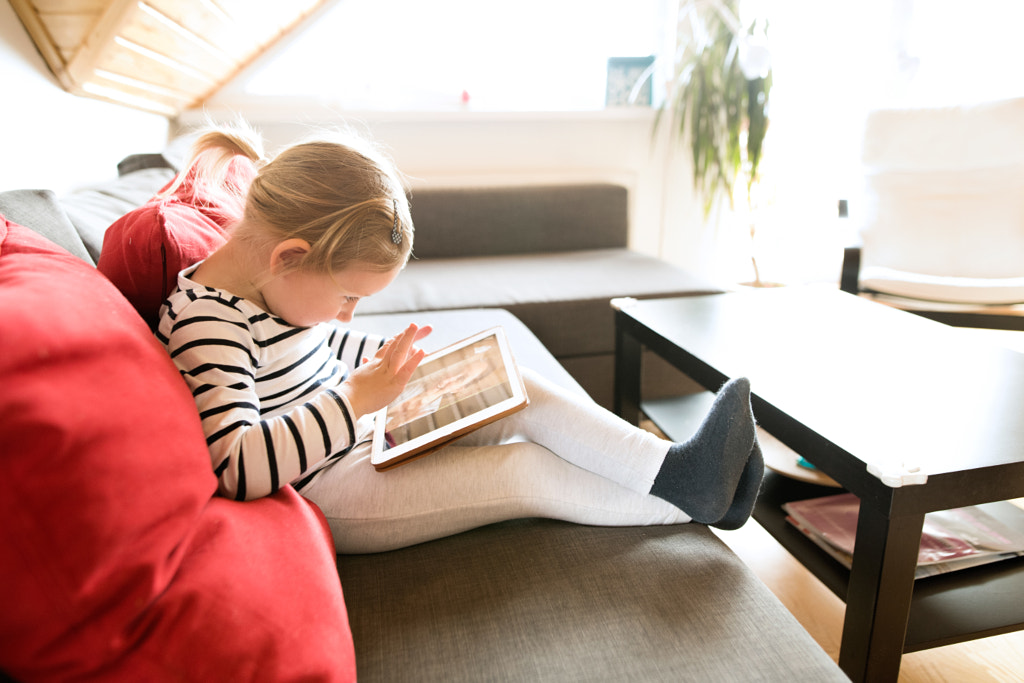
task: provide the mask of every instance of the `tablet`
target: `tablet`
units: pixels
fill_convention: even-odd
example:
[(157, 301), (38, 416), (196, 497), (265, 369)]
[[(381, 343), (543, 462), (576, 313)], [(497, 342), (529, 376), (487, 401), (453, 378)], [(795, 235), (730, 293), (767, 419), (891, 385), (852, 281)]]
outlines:
[(427, 454), (478, 428), (526, 407), (528, 399), (520, 374), (515, 363), (503, 329), (496, 327), (479, 333), (426, 356), (415, 371), (402, 394), (388, 406), (375, 414), (371, 461), (377, 470), (386, 470)]

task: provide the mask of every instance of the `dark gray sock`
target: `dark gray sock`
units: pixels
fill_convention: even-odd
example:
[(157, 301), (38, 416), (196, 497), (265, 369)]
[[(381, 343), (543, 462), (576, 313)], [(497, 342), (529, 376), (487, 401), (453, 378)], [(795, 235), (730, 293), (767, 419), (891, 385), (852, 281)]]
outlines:
[(666, 500), (682, 510), (696, 522), (710, 524), (721, 521), (730, 509), (741, 478), (756, 444), (755, 424), (750, 405), (750, 386), (747, 378), (738, 378), (725, 384), (719, 392), (712, 406), (698, 430), (687, 442), (671, 446), (651, 489), (650, 493)]
[(712, 526), (725, 530), (734, 530), (743, 526), (751, 515), (763, 481), (764, 471), (764, 463), (759, 444), (755, 442), (753, 449), (741, 476), (733, 501), (725, 514), (719, 521), (712, 523)]

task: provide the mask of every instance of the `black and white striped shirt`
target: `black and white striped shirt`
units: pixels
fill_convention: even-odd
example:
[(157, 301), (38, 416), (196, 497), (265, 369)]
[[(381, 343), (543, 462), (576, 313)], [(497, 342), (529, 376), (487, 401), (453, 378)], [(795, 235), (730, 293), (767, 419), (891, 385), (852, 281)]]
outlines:
[(197, 265), (180, 273), (177, 290), (164, 302), (157, 334), (191, 389), (198, 407), (221, 494), (241, 501), (267, 496), (290, 482), (300, 489), (319, 469), (347, 453), (356, 444), (356, 426), (352, 408), (337, 387), (347, 376), (348, 368), (357, 367), (362, 358), (372, 356), (384, 341), (380, 336), (352, 332), (328, 323), (310, 327), (295, 327), (248, 301), (225, 291), (200, 285), (189, 279)]

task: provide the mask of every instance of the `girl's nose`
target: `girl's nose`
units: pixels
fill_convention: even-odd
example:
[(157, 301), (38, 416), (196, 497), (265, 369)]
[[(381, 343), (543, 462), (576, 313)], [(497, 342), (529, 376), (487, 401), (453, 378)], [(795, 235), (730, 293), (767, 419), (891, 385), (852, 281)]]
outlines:
[(348, 323), (352, 320), (356, 304), (352, 303), (353, 304), (347, 304), (341, 309), (336, 317), (337, 320), (344, 323)]

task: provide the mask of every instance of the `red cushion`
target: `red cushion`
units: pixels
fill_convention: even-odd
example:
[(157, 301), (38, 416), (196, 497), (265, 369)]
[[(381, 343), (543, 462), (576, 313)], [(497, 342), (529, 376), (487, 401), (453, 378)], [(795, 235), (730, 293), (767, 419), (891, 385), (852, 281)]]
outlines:
[(168, 356), (118, 291), (94, 269), (26, 229), (0, 218), (0, 520), (0, 669), (17, 679), (54, 680), (105, 678), (120, 680), (282, 680), (303, 676), (321, 680), (354, 680), (354, 654), (330, 537), (321, 513), (289, 488), (255, 503), (237, 503), (212, 497), (216, 486), (194, 402)]
[[(102, 250), (97, 266), (120, 290), (152, 329), (156, 329), (160, 305), (177, 285), (177, 273), (207, 256), (226, 241), (229, 227), (241, 217), (241, 208), (206, 190), (189, 175), (171, 197), (155, 199), (115, 221), (105, 233)], [(246, 157), (237, 156), (232, 162), (225, 183), (226, 187), (244, 190), (255, 176), (256, 168)]]

